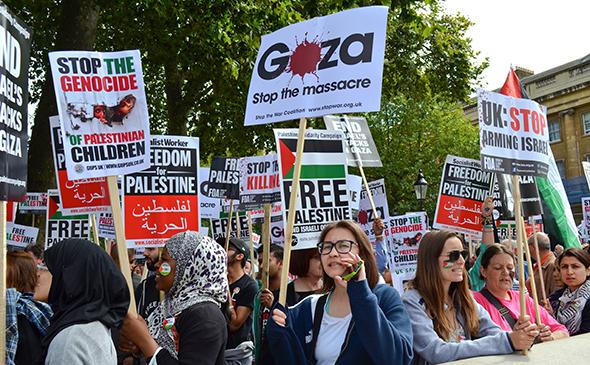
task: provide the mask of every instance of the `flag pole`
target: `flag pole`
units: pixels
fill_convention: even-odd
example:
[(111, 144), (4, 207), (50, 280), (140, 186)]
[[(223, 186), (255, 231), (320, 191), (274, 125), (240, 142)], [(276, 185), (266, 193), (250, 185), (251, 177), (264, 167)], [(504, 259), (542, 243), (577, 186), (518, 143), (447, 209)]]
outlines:
[[(547, 299), (546, 296), (544, 281), (543, 272), (539, 250), (537, 234), (536, 227), (536, 223), (533, 217), (533, 239), (535, 247), (535, 259), (537, 262), (537, 266), (539, 271), (539, 275), (541, 290), (541, 292), (543, 303), (545, 303)], [(531, 276), (531, 279), (534, 283), (534, 276)]]
[[(520, 310), (520, 319), (522, 320), (526, 313), (526, 300), (524, 290), (525, 286), (524, 269), (523, 243), (521, 239), (522, 235), (520, 234), (522, 229), (518, 223), (516, 223), (517, 236), (516, 234), (517, 241), (519, 273), (519, 288)], [(512, 174), (512, 182), (514, 190), (514, 201), (516, 222), (518, 222), (522, 215), (521, 212), (521, 198), (519, 181), (518, 176)], [(521, 351), (526, 356), (529, 350), (525, 349)]]
[(251, 212), (247, 210), (247, 218), (248, 228), (249, 238), (250, 254), (251, 268), (251, 272), (250, 276), (255, 277), (255, 272), (254, 253), (253, 230), (252, 223)]
[(263, 258), (261, 267), (259, 269), (262, 274), (262, 278), (263, 288), (269, 288), (269, 273), (268, 269), (270, 250), (270, 236), (271, 204), (267, 203), (268, 204), (264, 204), (264, 219), (262, 231), (263, 247)]
[(92, 229), (93, 238), (95, 243), (100, 247), (100, 243), (97, 224), (96, 214), (90, 214)]
[(295, 163), (288, 210), (288, 220), (285, 234), (284, 249), (283, 266), (281, 274), (281, 278), (279, 299), (279, 303), (284, 306), (286, 304), (287, 288), (288, 283), (291, 251), (293, 231), (297, 206), (297, 199), (298, 195), (301, 166), (305, 137), (306, 124), (307, 122), (306, 118), (301, 118), (299, 125), (298, 140), (297, 144), (296, 159)]
[(229, 243), (231, 231), (232, 218), (233, 208), (233, 199), (230, 199), (230, 204), (228, 220), (228, 226), (226, 230), (226, 234), (225, 251), (227, 252), (229, 248)]
[(107, 176), (107, 181), (111, 206), (117, 246), (117, 250), (119, 258), (119, 265), (122, 273), (127, 283), (130, 293), (130, 299), (129, 312), (133, 314), (137, 314), (136, 304), (134, 294), (134, 290), (131, 275), (131, 271), (129, 263), (126, 241), (119, 195), (119, 190), (116, 176)]
[(0, 267), (1, 273), (0, 286), (0, 318), (2, 318), (3, 330), (0, 330), (0, 363), (3, 363), (6, 357), (6, 306), (7, 302), (6, 291), (7, 282), (6, 281), (7, 269), (6, 265), (7, 263), (6, 252), (7, 248), (6, 243), (7, 243), (6, 234), (6, 223), (7, 213), (6, 209), (7, 203), (6, 201), (0, 201)]

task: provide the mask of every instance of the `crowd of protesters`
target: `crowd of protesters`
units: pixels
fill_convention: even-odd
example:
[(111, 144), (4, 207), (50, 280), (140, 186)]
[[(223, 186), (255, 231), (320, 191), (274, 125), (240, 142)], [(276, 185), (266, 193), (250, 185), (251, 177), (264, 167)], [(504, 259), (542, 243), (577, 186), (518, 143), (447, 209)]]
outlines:
[[(64, 240), (43, 252), (35, 247), (22, 251), (9, 251), (7, 258), (6, 364), (121, 364), (125, 365), (200, 364), (433, 364), (486, 355), (505, 354), (527, 349), (535, 344), (590, 332), (590, 254), (578, 248), (552, 250), (547, 234), (538, 233), (527, 241), (534, 261), (525, 263), (526, 293), (537, 293), (540, 304), (537, 308), (531, 296), (525, 295), (526, 313), (520, 313), (518, 267), (514, 241), (499, 241), (491, 218), (492, 199), (488, 198), (482, 207), (482, 243), (474, 257), (468, 257), (462, 237), (450, 231), (433, 231), (423, 237), (418, 250), (416, 276), (402, 295), (390, 285), (382, 222), (376, 219), (373, 227), (378, 243), (375, 249), (359, 225), (351, 221), (334, 222), (323, 229), (317, 248), (292, 251), (285, 306), (278, 303), (284, 257), (282, 246), (269, 246), (268, 262), (264, 264), (262, 246), (250, 258), (250, 245), (239, 238), (230, 238), (226, 252), (224, 238), (218, 242), (189, 230), (168, 240), (164, 248), (146, 248), (140, 261), (130, 252), (137, 314), (129, 312), (130, 294), (125, 280), (118, 267), (118, 256), (111, 247), (110, 254), (91, 241), (76, 239)], [(268, 273), (267, 283), (262, 281), (263, 271)]]

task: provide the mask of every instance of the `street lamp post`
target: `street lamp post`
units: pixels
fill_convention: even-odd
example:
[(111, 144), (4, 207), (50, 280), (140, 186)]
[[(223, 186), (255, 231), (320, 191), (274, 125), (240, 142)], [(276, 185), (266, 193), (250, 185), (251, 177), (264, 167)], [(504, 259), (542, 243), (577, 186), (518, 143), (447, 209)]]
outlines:
[(420, 211), (424, 211), (424, 202), (426, 198), (427, 188), (428, 188), (428, 184), (424, 177), (422, 170), (420, 168), (417, 179), (413, 186), (420, 207)]

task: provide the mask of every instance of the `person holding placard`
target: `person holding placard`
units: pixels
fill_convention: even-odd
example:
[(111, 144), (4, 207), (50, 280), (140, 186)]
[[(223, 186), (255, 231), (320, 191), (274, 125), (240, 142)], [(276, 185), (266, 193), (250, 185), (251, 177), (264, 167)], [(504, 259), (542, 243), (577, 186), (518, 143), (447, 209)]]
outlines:
[(416, 277), (411, 284), (411, 288), (404, 293), (403, 300), (411, 319), (413, 334), (414, 364), (433, 364), (486, 355), (508, 354), (518, 350), (529, 349), (538, 333), (537, 326), (530, 323), (528, 316), (518, 321), (512, 333), (504, 331), (493, 322), (483, 307), (476, 303), (468, 287), (467, 273), (465, 269), (465, 258), (467, 253), (459, 236), (452, 232), (443, 230), (426, 234), (422, 240), (418, 252)]
[[(488, 247), (482, 258), (480, 273), (486, 284), (481, 291), (472, 293), (475, 299), (489, 313), (492, 320), (505, 331), (509, 331), (513, 329), (520, 314), (520, 305), (519, 292), (512, 289), (515, 272), (515, 261), (514, 254), (503, 246), (494, 243)], [(539, 307), (539, 316), (542, 322), (538, 325), (540, 332), (540, 341), (546, 341), (569, 337), (566, 327), (557, 322), (543, 307)], [(526, 314), (535, 319), (535, 305), (532, 298), (526, 295)]]
[(165, 298), (149, 317), (148, 324), (138, 315), (128, 314), (121, 329), (121, 348), (126, 351), (135, 352), (139, 349), (146, 358), (148, 365), (189, 364), (209, 364), (224, 365), (224, 351), (227, 338), (226, 321), (220, 306), (227, 301), (228, 284), (226, 274), (226, 258), (223, 248), (206, 236), (199, 236), (197, 232), (187, 231), (175, 235), (167, 241), (160, 260), (156, 266), (158, 274), (156, 280), (158, 289), (165, 292)]
[(50, 247), (45, 253), (45, 261), (52, 276), (48, 302), (55, 311), (46, 335), (42, 341), (42, 364), (52, 365), (115, 364), (117, 360), (115, 348), (111, 339), (110, 329), (120, 326), (128, 310), (130, 302), (130, 292), (122, 273), (105, 251), (93, 242), (83, 239), (67, 239)]
[(323, 283), (325, 295), (310, 295), (295, 306), (288, 309), (277, 303), (269, 321), (267, 336), (273, 357), (282, 365), (295, 365), (310, 363), (323, 364), (397, 364), (401, 365), (411, 363), (412, 357), (411, 325), (405, 309), (396, 290), (384, 284), (378, 284), (379, 276), (374, 255), (368, 238), (356, 223), (349, 221), (340, 221), (328, 225), (321, 233), (318, 245), (323, 271)]
[[(559, 283), (559, 275), (554, 274), (559, 271), (556, 262), (556, 258), (551, 250), (551, 245), (549, 237), (546, 233), (538, 232), (528, 238), (528, 244), (531, 254), (531, 258), (540, 257), (541, 263), (537, 263), (533, 266), (534, 278), (538, 296), (540, 303), (542, 298), (547, 298), (556, 290), (560, 288)], [(530, 276), (526, 283), (527, 289), (531, 291)], [(543, 275), (543, 280), (545, 291), (542, 291), (541, 280), (540, 275)], [(538, 257), (537, 255), (535, 242), (535, 235), (538, 243)], [(542, 268), (540, 272), (539, 266)]]
[(556, 319), (561, 323), (566, 326), (572, 336), (590, 332), (590, 254), (581, 249), (575, 248), (570, 248), (563, 253), (558, 259), (558, 264), (561, 274), (562, 280), (567, 286), (554, 292), (549, 299), (552, 311)]

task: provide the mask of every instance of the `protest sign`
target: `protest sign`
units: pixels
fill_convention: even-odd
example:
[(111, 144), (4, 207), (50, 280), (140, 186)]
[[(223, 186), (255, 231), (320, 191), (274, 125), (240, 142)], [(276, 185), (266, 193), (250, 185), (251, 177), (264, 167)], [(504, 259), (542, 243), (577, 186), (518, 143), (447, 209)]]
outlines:
[(279, 169), (277, 155), (272, 155), (248, 157), (239, 159), (239, 174), (240, 180), (239, 189), (240, 209), (247, 210), (258, 208), (267, 203), (274, 203), (280, 201), (281, 197), (280, 193), (279, 174)]
[[(279, 246), (283, 246), (285, 238), (284, 237), (284, 225), (282, 208), (281, 201), (271, 205), (270, 226), (270, 242)], [(250, 210), (252, 220), (254, 224), (264, 224), (264, 209)]]
[(21, 212), (25, 212), (35, 214), (45, 214), (47, 207), (47, 193), (40, 193), (26, 192), (26, 198), (23, 202), (19, 203), (19, 208), (18, 208)]
[(354, 175), (349, 174), (347, 178), (347, 183), (349, 192), (349, 196), (350, 208), (354, 211), (359, 211), (360, 207), (361, 196), (361, 192), (363, 188), (362, 183), (362, 179), (360, 176)]
[(69, 178), (73, 180), (129, 174), (146, 169), (150, 166), (150, 134), (149, 121), (140, 54), (138, 50), (116, 52), (60, 51), (49, 53), (65, 154), (65, 163)]
[(427, 231), (427, 217), (425, 212), (415, 212), (403, 215), (391, 217), (388, 219), (384, 233), (386, 239), (390, 261), (390, 268), (394, 286), (401, 295), (404, 291), (404, 284), (415, 277), (419, 244), (422, 238)]
[[(499, 239), (502, 240), (510, 238), (515, 240), (517, 232), (516, 220), (497, 220), (496, 223), (497, 230)], [(525, 221), (525, 234), (527, 238), (533, 234), (533, 230), (535, 230), (535, 232), (543, 232), (543, 222), (541, 216), (535, 216), (535, 228), (533, 229), (533, 226), (530, 221)]]
[[(500, 219), (509, 220), (514, 219), (514, 188), (512, 185), (512, 179), (510, 175), (502, 174), (496, 174), (496, 183), (494, 193), (494, 207), (498, 210)], [(543, 213), (542, 206), (534, 177), (530, 176), (525, 176), (519, 175), (518, 180), (520, 185), (522, 213), (524, 217), (536, 216)]]
[(109, 213), (100, 213), (97, 220), (98, 230), (98, 236), (104, 238), (115, 240), (115, 230), (113, 218), (112, 213), (108, 212)]
[(588, 184), (589, 190), (590, 188), (590, 162), (584, 161), (582, 161), (582, 165), (584, 172)]
[[(375, 235), (372, 227), (373, 223), (377, 217), (375, 217), (372, 209), (368, 193), (365, 187), (362, 188), (358, 216), (357, 218), (358, 222), (369, 238), (369, 240), (374, 246), (375, 242)], [(368, 183), (372, 195), (374, 200), (376, 211), (386, 225), (389, 217), (389, 211), (384, 179), (379, 179)]]
[(39, 229), (38, 228), (15, 224), (8, 221), (6, 225), (7, 235), (7, 244), (18, 247), (25, 248), (30, 245), (35, 245), (37, 238)]
[(61, 212), (59, 196), (58, 192), (55, 190), (48, 190), (48, 199), (46, 228), (45, 249), (49, 248), (54, 244), (68, 238), (79, 238), (88, 239), (90, 231), (90, 221), (88, 215), (76, 215), (66, 216)]
[(151, 164), (149, 168), (140, 172), (123, 176), (123, 190), (125, 233), (127, 242), (137, 247), (159, 247), (164, 245), (166, 240), (171, 238), (174, 234), (188, 230), (199, 231), (200, 220), (198, 194), (199, 160), (199, 139), (192, 137), (166, 136), (152, 136), (151, 143)]
[(110, 210), (110, 204), (108, 187), (106, 178), (102, 177), (98, 178), (88, 178), (76, 180), (69, 180), (65, 164), (65, 156), (60, 124), (59, 117), (54, 116), (50, 118), (50, 124), (52, 147), (56, 180), (60, 195), (61, 209), (62, 213), (66, 215), (72, 215), (84, 213), (92, 213), (105, 212)]
[(239, 158), (217, 157), (212, 160), (210, 169), (208, 189), (208, 196), (212, 198), (218, 198), (239, 199), (240, 178), (239, 163)]
[(357, 167), (357, 166), (370, 167), (382, 167), (381, 161), (365, 117), (337, 116), (330, 115), (324, 117), (324, 121), (328, 130), (339, 130), (343, 132), (348, 166)]
[[(249, 238), (248, 221), (246, 212), (239, 212), (239, 215), (235, 211), (231, 220), (231, 228), (230, 237), (238, 237), (246, 242)], [(220, 218), (210, 219), (210, 229), (213, 240), (223, 239), (225, 243), (227, 237), (228, 221), (229, 215), (225, 213), (221, 213), (219, 217)], [(239, 219), (239, 226), (238, 228), (237, 223)], [(236, 214), (239, 217), (236, 220)]]
[(546, 115), (546, 108), (529, 99), (522, 99), (478, 89), (478, 112), (480, 135), (480, 153), (483, 170), (513, 175), (547, 176), (550, 158), (549, 138)]
[(7, 201), (21, 201), (25, 198), (27, 179), (28, 140), (28, 101), (29, 97), (28, 74), (32, 37), (31, 31), (23, 21), (14, 15), (4, 4), (0, 2), (0, 49), (2, 53), (0, 61), (0, 200)]
[(254, 68), (248, 94), (245, 119), (246, 126), (310, 117), (321, 116), (331, 113), (350, 113), (376, 111), (380, 109), (382, 77), (388, 7), (375, 6), (356, 8), (294, 24), (263, 36)]
[(482, 171), (480, 161), (471, 159), (447, 155), (443, 171), (433, 227), (440, 229), (448, 229), (481, 238), (482, 223), (481, 216), (481, 205), (489, 193), (490, 181), (493, 177), (493, 173)]
[(582, 222), (583, 229), (585, 233), (585, 237), (586, 241), (590, 240), (590, 197), (586, 197), (582, 198), (582, 205), (581, 203), (583, 217)]
[(6, 205), (6, 221), (9, 222), (14, 222), (14, 221), (16, 217), (17, 209), (19, 205), (18, 203), (12, 201), (8, 201)]
[[(347, 174), (346, 159), (341, 131), (313, 130), (309, 129), (305, 134), (305, 143), (301, 158), (301, 169), (299, 185), (300, 192), (293, 208), (295, 212), (293, 230), (293, 249), (305, 249), (315, 247), (321, 232), (326, 225), (332, 222), (351, 218), (347, 185)], [(298, 138), (298, 129), (274, 129), (278, 152), (281, 181), (281, 190), (284, 221), (286, 222), (289, 209), (290, 197), (295, 165), (295, 156)]]
[(221, 199), (217, 198), (209, 198), (208, 193), (209, 176), (210, 172), (209, 168), (205, 167), (200, 167), (199, 172), (200, 183), (199, 196), (201, 218), (206, 219), (215, 218), (219, 217), (219, 215), (222, 209), (221, 204)]

